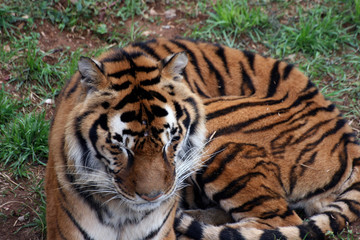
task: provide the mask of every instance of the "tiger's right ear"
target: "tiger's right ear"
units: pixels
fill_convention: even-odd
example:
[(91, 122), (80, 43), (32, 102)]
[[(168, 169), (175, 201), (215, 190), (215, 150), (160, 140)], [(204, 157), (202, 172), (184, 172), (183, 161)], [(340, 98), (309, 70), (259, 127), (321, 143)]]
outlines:
[(182, 79), (182, 74), (186, 67), (188, 63), (188, 58), (186, 52), (179, 52), (169, 56), (161, 61), (161, 74), (162, 76), (170, 78), (174, 80), (178, 80)]
[(79, 61), (78, 62), (78, 69), (82, 77), (81, 79), (81, 83), (83, 84), (85, 88), (90, 89), (99, 89), (104, 88), (107, 82), (104, 72), (102, 64), (96, 60), (86, 57), (80, 57)]

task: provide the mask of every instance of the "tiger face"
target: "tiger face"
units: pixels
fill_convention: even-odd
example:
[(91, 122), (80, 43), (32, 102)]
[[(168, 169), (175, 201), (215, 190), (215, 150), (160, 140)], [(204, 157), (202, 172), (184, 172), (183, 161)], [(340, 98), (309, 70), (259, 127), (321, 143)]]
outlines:
[(107, 54), (98, 60), (87, 58), (81, 58), (79, 62), (79, 72), (81, 76), (82, 93), (79, 97), (79, 102), (71, 113), (70, 121), (66, 127), (66, 142), (65, 146), (68, 162), (68, 174), (83, 192), (90, 192), (110, 202), (120, 201), (133, 210), (147, 210), (157, 207), (164, 201), (174, 196), (185, 178), (195, 170), (199, 162), (205, 133), (204, 124), (205, 120), (201, 101), (182, 81), (182, 73), (188, 61), (185, 52), (172, 55), (159, 62), (155, 61), (142, 53), (134, 52), (126, 52), (119, 50)]

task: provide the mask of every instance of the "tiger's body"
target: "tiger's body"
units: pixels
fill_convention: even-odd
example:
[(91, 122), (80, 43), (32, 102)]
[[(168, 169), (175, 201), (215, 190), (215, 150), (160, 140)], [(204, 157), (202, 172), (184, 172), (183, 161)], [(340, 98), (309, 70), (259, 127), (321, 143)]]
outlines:
[[(198, 187), (196, 198), (189, 202), (194, 204), (188, 213), (194, 215), (196, 220), (186, 215), (179, 215), (177, 229), (192, 239), (222, 240), (239, 239), (283, 239), (308, 239), (325, 239), (328, 231), (339, 233), (349, 223), (360, 218), (360, 147), (351, 128), (332, 103), (326, 100), (310, 82), (299, 83), (303, 89), (297, 92), (292, 89), (279, 89), (273, 97), (267, 98), (263, 96), (243, 97), (224, 97), (205, 100), (208, 136), (214, 133), (213, 139), (206, 148), (206, 153), (211, 156), (203, 163), (204, 167), (193, 177), (193, 185)], [(209, 225), (217, 218), (221, 218), (221, 214), (210, 218), (206, 215), (218, 206), (233, 218), (228, 223), (218, 226)], [(304, 222), (293, 209), (304, 209), (309, 220)], [(210, 224), (200, 223), (197, 219), (209, 221)]]
[[(234, 225), (214, 226), (202, 224), (186, 215), (181, 215), (177, 220), (176, 231), (195, 239), (235, 239), (246, 231), (260, 235), (265, 231), (242, 227), (272, 228), (301, 224), (301, 220), (289, 207), (303, 206), (309, 211), (323, 210), (342, 193), (351, 198), (332, 208), (346, 210), (347, 222), (359, 218), (358, 210), (358, 172), (359, 150), (349, 128), (339, 116), (337, 110), (329, 105), (311, 84), (307, 78), (291, 65), (271, 59), (219, 45), (181, 39), (159, 39), (140, 43), (136, 43), (122, 49), (109, 51), (95, 60), (83, 58), (79, 62), (79, 72), (73, 76), (60, 95), (49, 139), (49, 156), (46, 179), (48, 239), (175, 239), (173, 224), (178, 201), (178, 190), (183, 187), (184, 179), (200, 167), (202, 150), (205, 139), (205, 109), (208, 122), (206, 127), (209, 136), (216, 131), (215, 137), (207, 147), (206, 155), (213, 155), (202, 170), (194, 180), (200, 188), (203, 198), (211, 201), (229, 213), (234, 220), (239, 222)], [(322, 230), (335, 230), (331, 218), (320, 214), (315, 225)], [(326, 166), (327, 170), (316, 185), (312, 178), (320, 172), (308, 171)], [(291, 236), (300, 236), (302, 232), (290, 227)], [(324, 205), (306, 207), (310, 199)], [(275, 148), (270, 144), (281, 131), (286, 132), (275, 140)], [(235, 109), (233, 116), (229, 112), (234, 105), (244, 106)], [(341, 126), (336, 128), (332, 125), (337, 118)], [(317, 104), (327, 110), (314, 111)], [(259, 218), (265, 213), (267, 220), (263, 223)], [(316, 153), (321, 144), (324, 148), (320, 155)], [(345, 221), (335, 221), (341, 229)], [(242, 96), (217, 100), (223, 96)], [(295, 142), (289, 148), (284, 141)], [(286, 120), (293, 121), (292, 125), (286, 126)], [(312, 141), (322, 137), (318, 145)], [(296, 130), (298, 135), (292, 137), (291, 132)], [(223, 118), (216, 113), (227, 113)], [(204, 108), (201, 98), (207, 100)], [(298, 117), (307, 112), (302, 120)], [(240, 184), (245, 186), (240, 192)], [(337, 136), (345, 134), (343, 138)], [(337, 157), (333, 153), (341, 154)]]

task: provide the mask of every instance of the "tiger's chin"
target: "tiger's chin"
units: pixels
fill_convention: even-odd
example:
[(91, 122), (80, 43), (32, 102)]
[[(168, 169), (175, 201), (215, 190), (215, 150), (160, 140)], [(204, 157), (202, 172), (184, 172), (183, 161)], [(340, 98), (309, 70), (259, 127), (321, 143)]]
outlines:
[(119, 193), (118, 194), (117, 201), (116, 201), (119, 206), (121, 206), (126, 205), (128, 209), (137, 212), (151, 211), (161, 207), (161, 205), (168, 203), (166, 202), (174, 201), (178, 198), (174, 191), (169, 191), (171, 192), (167, 193), (153, 201), (148, 201), (143, 199), (135, 193), (135, 197), (131, 198), (130, 198)]

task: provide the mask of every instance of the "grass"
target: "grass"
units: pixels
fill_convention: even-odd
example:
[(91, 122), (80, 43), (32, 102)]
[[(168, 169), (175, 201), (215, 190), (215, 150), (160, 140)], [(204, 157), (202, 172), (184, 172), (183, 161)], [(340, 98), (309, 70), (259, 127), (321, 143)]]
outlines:
[(40, 164), (44, 165), (44, 161), (47, 157), (48, 150), (47, 145), (47, 139), (49, 128), (49, 121), (44, 119), (45, 113), (44, 111), (38, 115), (37, 113), (21, 114), (15, 115), (8, 124), (4, 125), (0, 131), (0, 150), (1, 148), (0, 157), (2, 163), (5, 167), (9, 167), (17, 177), (27, 177), (29, 173), (28, 170), (28, 165), (35, 164)]
[[(145, 39), (144, 32), (147, 28), (137, 20), (160, 28), (172, 20), (164, 19), (161, 15), (149, 16), (151, 6), (164, 5), (164, 10), (177, 9), (177, 17), (171, 24), (186, 24), (185, 36), (223, 43), (229, 46), (246, 49), (294, 63), (314, 81), (326, 97), (335, 102), (349, 121), (355, 123), (355, 128), (360, 128), (360, 0), (327, 0), (321, 1), (299, 0), (274, 0), (270, 1), (258, 0), (186, 1), (162, 0), (152, 5), (152, 1), (132, 0), (116, 1), (80, 0), (76, 1), (64, 0), (37, 1), (31, 0), (0, 0), (0, 167), (4, 168), (16, 178), (31, 178), (31, 167), (35, 165), (44, 165), (47, 155), (47, 139), (49, 127), (49, 120), (46, 113), (51, 108), (44, 102), (48, 99), (54, 99), (67, 79), (77, 70), (77, 61), (81, 55), (95, 56), (106, 50), (111, 46), (123, 46), (132, 41)], [(41, 50), (41, 33), (38, 27), (46, 22), (50, 23), (62, 34), (73, 34), (83, 36), (89, 34), (100, 41), (104, 47), (94, 48), (81, 46), (72, 51), (68, 48), (57, 48), (46, 51)], [(44, 195), (42, 189), (42, 182), (35, 181), (32, 189), (38, 200), (39, 208), (34, 210), (38, 217), (27, 226), (36, 229), (41, 232), (45, 232)], [(347, 230), (347, 236), (339, 239), (354, 239), (358, 236)], [(188, 20), (194, 18), (202, 19), (192, 24), (187, 24)], [(0, 214), (1, 219), (8, 218)]]

